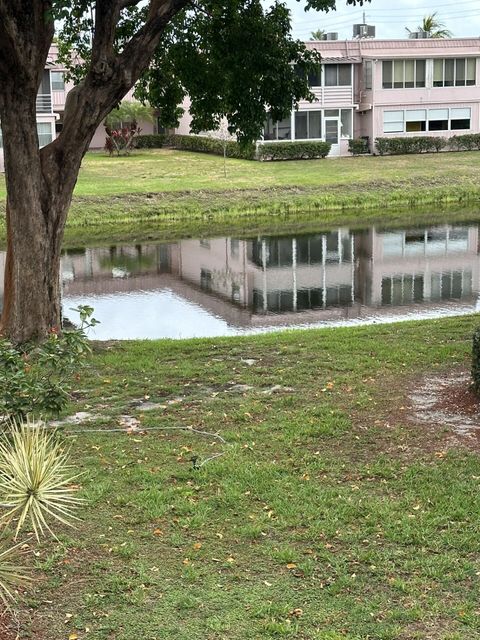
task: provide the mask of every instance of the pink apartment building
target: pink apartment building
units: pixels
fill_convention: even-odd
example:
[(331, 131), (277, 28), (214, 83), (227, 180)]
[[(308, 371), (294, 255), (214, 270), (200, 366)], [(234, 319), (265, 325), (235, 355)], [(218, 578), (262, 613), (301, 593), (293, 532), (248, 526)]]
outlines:
[(457, 134), (480, 132), (480, 38), (453, 38), (449, 39), (416, 39), (394, 40), (360, 39), (341, 41), (308, 42), (306, 47), (319, 50), (323, 59), (321, 70), (310, 78), (310, 84), (317, 101), (300, 103), (298, 111), (293, 111), (290, 118), (275, 126), (269, 123), (264, 139), (322, 139), (332, 143), (331, 155), (344, 155), (348, 153), (348, 138), (368, 137), (372, 151), (375, 139), (379, 137), (431, 135), (448, 137)]
[[(431, 135), (448, 137), (454, 135), (480, 132), (480, 37), (471, 38), (387, 40), (364, 38), (341, 41), (326, 41), (308, 42), (307, 47), (320, 51), (323, 60), (317, 72), (310, 75), (309, 82), (316, 101), (310, 102), (304, 101), (286, 118), (279, 122), (266, 121), (262, 141), (325, 140), (332, 144), (331, 156), (348, 155), (348, 139), (364, 137), (368, 138), (371, 150), (375, 152), (374, 141), (379, 137)], [(52, 45), (37, 101), (37, 123), (40, 145), (48, 144), (61, 129), (66, 96), (71, 87), (64, 82), (64, 70), (57, 62), (57, 48)], [(183, 106), (187, 108), (175, 132), (183, 134), (190, 134), (190, 118), (187, 100)], [(102, 148), (105, 140), (104, 128), (100, 126), (92, 140), (91, 148)], [(156, 128), (154, 124), (142, 123), (144, 133), (153, 133)], [(0, 171), (2, 166), (1, 133), (0, 135)]]
[[(382, 40), (366, 38), (341, 41), (319, 41), (306, 43), (308, 48), (321, 51), (322, 63), (317, 72), (310, 75), (309, 83), (316, 100), (312, 102), (303, 101), (287, 118), (279, 122), (266, 121), (262, 141), (325, 140), (332, 144), (331, 156), (348, 155), (348, 138), (368, 137), (372, 152), (374, 140), (379, 137), (431, 135), (448, 137), (457, 134), (480, 132), (480, 38)], [(187, 110), (182, 119), (178, 133), (189, 134), (190, 118)]]

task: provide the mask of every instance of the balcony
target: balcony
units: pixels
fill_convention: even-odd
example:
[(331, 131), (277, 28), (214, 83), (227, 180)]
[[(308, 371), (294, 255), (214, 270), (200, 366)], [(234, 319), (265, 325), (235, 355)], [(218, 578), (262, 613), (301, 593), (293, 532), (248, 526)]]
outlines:
[(315, 102), (311, 103), (307, 101), (301, 101), (300, 105), (303, 109), (307, 108), (313, 104), (319, 104), (327, 108), (351, 107), (354, 103), (354, 97), (353, 86), (329, 86), (325, 87), (311, 87), (310, 89), (315, 97)]
[(36, 112), (39, 113), (45, 114), (45, 113), (49, 114), (53, 113), (52, 104), (52, 98), (51, 94), (42, 94), (38, 93), (36, 101)]

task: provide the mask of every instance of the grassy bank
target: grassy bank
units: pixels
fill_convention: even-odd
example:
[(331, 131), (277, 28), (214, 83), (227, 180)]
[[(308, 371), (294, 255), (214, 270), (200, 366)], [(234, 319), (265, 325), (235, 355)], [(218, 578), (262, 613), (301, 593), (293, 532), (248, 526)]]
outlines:
[[(355, 224), (360, 209), (363, 222), (395, 219), (395, 210), (416, 208), (427, 205), (435, 209), (447, 205), (469, 205), (480, 200), (478, 177), (480, 166), (480, 154), (476, 152), (433, 154), (418, 156), (340, 158), (321, 161), (302, 161), (262, 163), (231, 159), (227, 161), (227, 179), (223, 175), (223, 159), (213, 156), (167, 150), (139, 151), (129, 158), (109, 158), (102, 154), (88, 153), (82, 166), (68, 223), (67, 239), (80, 238), (94, 239), (114, 235), (113, 239), (125, 239), (135, 235), (158, 237), (165, 233), (172, 235), (209, 232), (212, 228), (223, 231), (249, 229), (265, 220), (271, 225), (272, 217), (291, 223), (315, 221), (322, 224)], [(3, 181), (0, 185), (0, 198), (6, 197)]]
[[(478, 489), (480, 460), (445, 428), (411, 422), (408, 393), (421, 384), (423, 374), (468, 367), (471, 334), (477, 317), (365, 328), (322, 330), (228, 339), (123, 343), (97, 346), (91, 369), (82, 375), (74, 410), (84, 409), (97, 417), (82, 427), (101, 431), (79, 434), (76, 426), (65, 427), (72, 438), (74, 462), (86, 473), (81, 482), (87, 503), (76, 531), (62, 533), (63, 548), (45, 544), (34, 562), (46, 572), (33, 589), (22, 615), (23, 628), (46, 640), (74, 637), (96, 640), (200, 640), (292, 638), (299, 640), (471, 640), (479, 637), (478, 578), (480, 495)], [(125, 416), (136, 419), (142, 432), (107, 432), (130, 423)], [(177, 428), (190, 427), (219, 437)]]

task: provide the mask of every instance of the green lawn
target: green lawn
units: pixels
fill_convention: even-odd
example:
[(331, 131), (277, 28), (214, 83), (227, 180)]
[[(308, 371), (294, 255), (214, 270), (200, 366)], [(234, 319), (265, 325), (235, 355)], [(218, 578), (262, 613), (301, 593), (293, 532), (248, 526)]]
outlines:
[[(193, 234), (261, 229), (263, 224), (270, 226), (278, 221), (297, 224), (354, 225), (398, 218), (398, 209), (404, 209), (403, 217), (422, 206), (428, 206), (430, 221), (437, 221), (440, 208), (447, 204), (478, 209), (480, 152), (426, 154), (421, 156), (367, 157), (264, 163), (231, 159), (227, 161), (227, 179), (223, 175), (223, 159), (217, 156), (166, 150), (139, 151), (127, 158), (111, 158), (102, 153), (88, 153), (83, 163), (67, 225), (67, 242), (138, 239)], [(4, 208), (5, 184), (0, 177), (0, 209)], [(5, 234), (3, 216), (0, 221), (0, 240)]]
[[(67, 427), (75, 463), (84, 473), (82, 494), (88, 501), (76, 530), (61, 533), (63, 545), (43, 544), (35, 563), (41, 571), (19, 619), (27, 637), (60, 640), (72, 636), (87, 640), (242, 640), (288, 638), (299, 640), (470, 640), (480, 639), (479, 582), (480, 459), (445, 429), (413, 424), (408, 418), (408, 390), (419, 384), (424, 373), (469, 367), (470, 336), (479, 319), (472, 317), (354, 329), (314, 330), (244, 338), (97, 345), (91, 368), (82, 375), (74, 411), (85, 409), (98, 417), (83, 428), (100, 429), (100, 433), (73, 433), (79, 427)], [(109, 432), (125, 414), (138, 418), (146, 434)], [(226, 440), (176, 429), (179, 425), (219, 434)], [(142, 399), (162, 404), (149, 412), (134, 404)], [(204, 460), (223, 452), (196, 471), (190, 459)]]
[(475, 152), (465, 153), (431, 154), (420, 156), (370, 157), (345, 158), (307, 161), (271, 162), (257, 162), (228, 159), (226, 179), (223, 174), (223, 159), (217, 156), (169, 150), (136, 151), (130, 158), (111, 158), (99, 153), (89, 153), (82, 166), (76, 192), (77, 196), (100, 196), (178, 191), (238, 189), (272, 189), (286, 187), (313, 187), (356, 184), (361, 185), (384, 181), (404, 181), (412, 185), (421, 186), (423, 182), (441, 184), (477, 185), (480, 168), (480, 153)]

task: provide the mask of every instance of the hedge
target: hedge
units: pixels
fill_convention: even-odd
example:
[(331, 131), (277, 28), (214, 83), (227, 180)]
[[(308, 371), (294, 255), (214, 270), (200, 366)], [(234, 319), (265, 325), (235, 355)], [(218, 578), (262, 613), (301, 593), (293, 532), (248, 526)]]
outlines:
[(348, 144), (348, 149), (351, 154), (356, 155), (369, 154), (369, 144), (368, 139), (364, 138), (355, 138), (353, 139), (349, 139)]
[(480, 395), (480, 328), (475, 331), (473, 338), (472, 361), (472, 374), (473, 386), (476, 393)]
[(225, 142), (221, 140), (204, 136), (188, 135), (174, 135), (167, 136), (166, 145), (174, 149), (213, 154), (224, 156), (224, 144), (226, 144), (226, 155), (230, 158), (234, 158), (252, 160), (255, 158), (255, 147), (253, 144), (247, 145), (240, 145), (238, 142), (231, 140)]
[(404, 137), (386, 138), (380, 137), (375, 140), (377, 152), (381, 155), (392, 155), (411, 154), (429, 152), (438, 152), (444, 149), (457, 151), (468, 150), (480, 150), (480, 134), (465, 134), (451, 137), (426, 136)]
[(331, 150), (331, 144), (327, 142), (317, 141), (313, 142), (286, 142), (264, 143), (259, 145), (257, 151), (257, 159), (262, 161), (277, 160), (291, 160), (308, 159), (325, 158)]
[(149, 134), (147, 135), (141, 135), (137, 137), (136, 142), (136, 148), (147, 149), (157, 148), (161, 148), (165, 145), (167, 136), (164, 134)]

